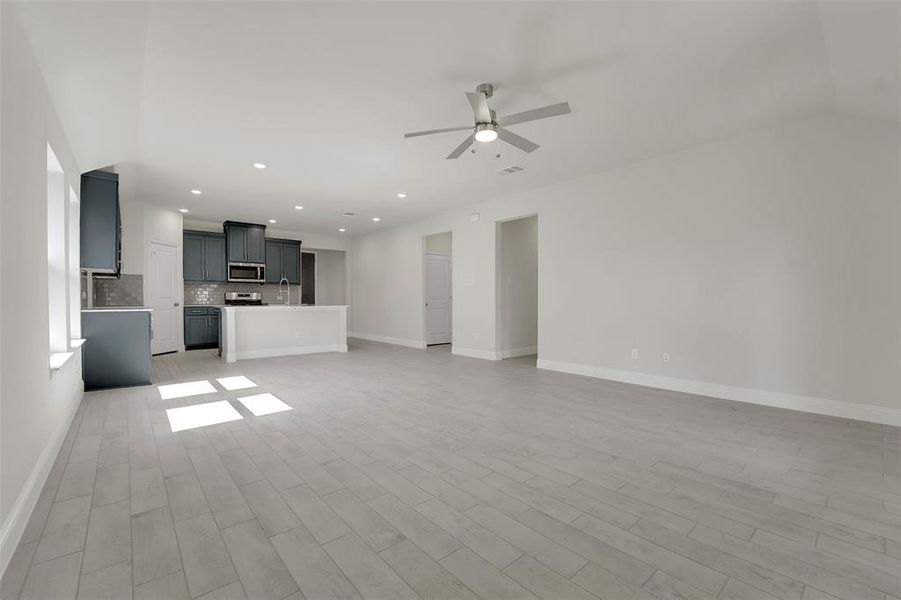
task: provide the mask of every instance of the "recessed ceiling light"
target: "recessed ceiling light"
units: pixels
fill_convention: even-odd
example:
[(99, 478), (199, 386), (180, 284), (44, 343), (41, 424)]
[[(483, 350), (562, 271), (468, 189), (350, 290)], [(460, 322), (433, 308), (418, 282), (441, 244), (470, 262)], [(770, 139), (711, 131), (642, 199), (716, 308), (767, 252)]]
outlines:
[(304, 207), (299, 205), (295, 206), (294, 208), (297, 210), (303, 210)]
[(338, 231), (340, 232), (344, 232), (347, 230), (344, 228), (339, 228)]
[(407, 194), (402, 192), (401, 193), (397, 193), (397, 197), (400, 198), (406, 198), (407, 196)]
[(267, 168), (267, 166), (266, 164), (257, 162), (253, 164), (254, 168), (262, 170)]
[(372, 221), (377, 222), (381, 221), (379, 217), (374, 217), (373, 216)]
[(181, 208), (178, 210), (182, 213), (188, 213), (189, 211), (189, 210), (185, 208)]
[(269, 219), (268, 222), (274, 224), (277, 222), (275, 219)]
[(191, 189), (190, 192), (191, 193), (195, 195), (199, 195), (203, 193), (202, 192), (200, 189)]

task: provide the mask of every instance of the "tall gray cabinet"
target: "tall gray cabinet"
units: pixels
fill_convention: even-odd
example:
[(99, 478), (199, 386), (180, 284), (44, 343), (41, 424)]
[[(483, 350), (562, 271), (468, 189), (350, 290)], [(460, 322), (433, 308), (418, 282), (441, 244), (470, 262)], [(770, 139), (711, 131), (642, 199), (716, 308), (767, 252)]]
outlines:
[(97, 273), (119, 275), (121, 264), (121, 221), (118, 190), (118, 174), (101, 171), (91, 171), (81, 175), (80, 220), (80, 269), (93, 271)]

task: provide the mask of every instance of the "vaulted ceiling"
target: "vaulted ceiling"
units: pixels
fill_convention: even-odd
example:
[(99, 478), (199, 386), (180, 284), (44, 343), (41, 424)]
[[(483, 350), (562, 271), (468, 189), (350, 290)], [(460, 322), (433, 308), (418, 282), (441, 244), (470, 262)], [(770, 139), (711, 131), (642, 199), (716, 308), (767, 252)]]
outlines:
[[(343, 225), (350, 235), (407, 221), (448, 208), (605, 169), (785, 121), (835, 111), (898, 123), (899, 106), (899, 5), (890, 3), (629, 2), (478, 3), (62, 2), (20, 3), (17, 8), (76, 156), (86, 169), (116, 165), (128, 196), (170, 208), (186, 207), (196, 219), (278, 220), (280, 228), (330, 232)], [(444, 158), (467, 135), (462, 132), (404, 141), (406, 131), (469, 124), (473, 115), (463, 94), (484, 81), (497, 86), (492, 105), (500, 115), (567, 100), (573, 114), (511, 128), (542, 146), (530, 155), (501, 143), (499, 160), (491, 143), (452, 161)], [(516, 164), (526, 169), (514, 175), (499, 176), (495, 171)], [(266, 170), (253, 169), (254, 161), (268, 164)]]

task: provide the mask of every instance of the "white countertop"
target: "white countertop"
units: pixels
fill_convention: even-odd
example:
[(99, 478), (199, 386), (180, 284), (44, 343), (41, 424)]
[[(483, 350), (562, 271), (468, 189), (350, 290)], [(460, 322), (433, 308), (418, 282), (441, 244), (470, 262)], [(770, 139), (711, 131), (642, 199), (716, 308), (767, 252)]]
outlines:
[(85, 308), (81, 310), (82, 313), (117, 312), (151, 312), (154, 310), (150, 307), (140, 306), (117, 306), (113, 307), (105, 307)]
[(322, 310), (347, 309), (347, 305), (302, 305), (294, 304), (288, 305), (275, 303), (262, 306), (258, 305), (235, 305), (221, 306), (219, 307), (228, 310), (253, 311), (278, 310), (307, 310), (311, 311)]

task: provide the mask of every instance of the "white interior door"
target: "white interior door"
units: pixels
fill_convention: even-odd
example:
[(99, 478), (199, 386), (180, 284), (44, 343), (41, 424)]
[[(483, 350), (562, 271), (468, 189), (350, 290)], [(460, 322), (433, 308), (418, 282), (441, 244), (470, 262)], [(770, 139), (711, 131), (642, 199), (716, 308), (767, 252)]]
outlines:
[(157, 354), (178, 351), (178, 323), (180, 314), (178, 290), (177, 253), (174, 246), (151, 242), (149, 267), (150, 279), (150, 305), (153, 309), (152, 316), (152, 323), (153, 335), (151, 343), (151, 354)]
[(426, 344), (442, 344), (451, 342), (452, 320), (452, 270), (451, 259), (449, 255), (428, 253), (426, 257), (426, 320)]

